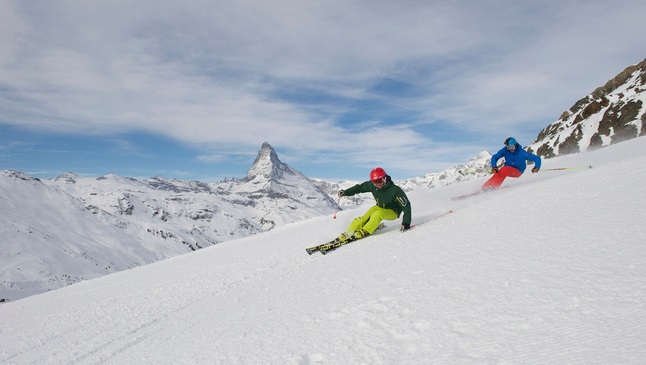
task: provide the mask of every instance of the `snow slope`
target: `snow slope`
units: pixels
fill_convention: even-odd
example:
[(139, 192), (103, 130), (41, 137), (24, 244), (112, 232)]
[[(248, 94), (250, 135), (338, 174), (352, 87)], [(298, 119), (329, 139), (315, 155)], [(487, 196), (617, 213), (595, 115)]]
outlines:
[(507, 181), (508, 188), (455, 202), (449, 197), (477, 189), (484, 179), (431, 190), (421, 189), (410, 192), (414, 223), (426, 220), (451, 208), (455, 213), (427, 222), (404, 234), (396, 231), (400, 221), (392, 222), (386, 231), (328, 254), (307, 256), (304, 247), (332, 238), (367, 207), (339, 212), (336, 220), (326, 216), (284, 226), (262, 234), (223, 243), (191, 253), (0, 305), (0, 364), (538, 364), (643, 364), (646, 356), (646, 232), (643, 222), (646, 203), (646, 138), (639, 138), (592, 152), (546, 160), (543, 169), (593, 164), (593, 169), (542, 172)]

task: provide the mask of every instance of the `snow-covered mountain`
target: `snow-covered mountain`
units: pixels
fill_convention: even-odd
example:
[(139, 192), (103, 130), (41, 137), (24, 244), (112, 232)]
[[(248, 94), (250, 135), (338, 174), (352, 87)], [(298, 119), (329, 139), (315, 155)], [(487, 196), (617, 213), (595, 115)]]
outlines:
[(490, 169), (491, 153), (487, 151), (482, 151), (467, 162), (463, 164), (457, 165), (438, 173), (427, 173), (424, 177), (409, 179), (397, 182), (399, 186), (408, 191), (421, 187), (436, 188), (451, 185), (456, 183), (477, 179), (490, 174), (486, 171)]
[(637, 137), (646, 135), (646, 58), (641, 63), (629, 66), (608, 82), (577, 102), (568, 110), (563, 113), (559, 119), (542, 130), (528, 149), (546, 158), (596, 149)]
[[(396, 184), (406, 191), (411, 191), (418, 188), (436, 188), (451, 185), (459, 182), (463, 182), (478, 179), (489, 174), (487, 171), (490, 167), (491, 153), (487, 151), (482, 151), (467, 162), (449, 168), (444, 171), (436, 173), (429, 173), (421, 177), (417, 177), (409, 179), (397, 180), (395, 176), (392, 176)], [(335, 183), (316, 179), (312, 179), (317, 185), (331, 197), (336, 197), (339, 190), (348, 188), (360, 182), (346, 180)], [(340, 206), (346, 209), (349, 209), (361, 205), (374, 203), (374, 198), (369, 194), (359, 194), (354, 196), (344, 197), (340, 201)]]
[[(303, 248), (338, 235), (363, 208), (339, 212), (337, 219), (323, 216), (287, 225), (260, 234), (226, 242), (194, 252), (0, 305), (0, 364), (169, 364), (220, 365), (276, 364), (295, 365), (334, 364), (418, 364), (441, 365), (523, 364), (642, 365), (646, 356), (646, 229), (642, 223), (646, 196), (646, 137), (642, 137), (591, 152), (562, 156), (544, 161), (545, 168), (593, 164), (593, 169), (543, 172), (505, 181), (508, 188), (455, 202), (450, 197), (477, 189), (485, 178), (434, 189), (416, 189), (409, 194), (413, 207), (413, 223), (424, 223), (402, 234), (397, 230), (401, 220), (388, 222), (388, 227), (376, 235), (343, 247), (327, 255), (307, 255)], [(451, 208), (453, 213), (431, 220)]]
[(267, 231), (279, 226), (334, 212), (337, 204), (305, 176), (280, 161), (274, 149), (265, 142), (245, 178), (210, 184), (194, 181), (182, 181), (158, 177), (142, 180), (109, 174), (98, 178), (86, 178), (70, 173), (51, 179), (37, 179), (20, 172), (6, 170), (0, 172), (0, 239), (3, 250), (0, 260), (0, 299), (15, 299), (88, 279), (157, 261), (229, 240)]

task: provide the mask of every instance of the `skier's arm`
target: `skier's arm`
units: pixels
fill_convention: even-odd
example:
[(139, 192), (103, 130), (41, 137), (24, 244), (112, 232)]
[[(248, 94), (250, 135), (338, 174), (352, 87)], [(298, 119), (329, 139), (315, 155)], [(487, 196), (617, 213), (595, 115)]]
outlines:
[(525, 150), (521, 150), (521, 152), (525, 152), (523, 158), (530, 161), (534, 162), (535, 165), (532, 170), (534, 173), (534, 168), (536, 171), (540, 170), (542, 161), (540, 156), (534, 154), (526, 151)]
[(492, 169), (497, 168), (497, 163), (499, 159), (503, 157), (504, 151), (504, 149), (502, 149), (492, 156), (491, 161), (491, 165)]
[(539, 170), (540, 170), (541, 166), (542, 160), (540, 156), (534, 154), (530, 154), (532, 158), (531, 159), (535, 164), (535, 168)]
[(396, 199), (397, 204), (399, 205), (403, 214), (402, 222), (402, 226), (406, 226), (410, 227), (410, 226), (412, 219), (412, 213), (411, 206), (410, 202), (404, 192), (402, 190), (402, 194), (397, 196)]
[(351, 196), (360, 193), (370, 192), (373, 184), (369, 181), (366, 181), (366, 182), (359, 184), (353, 186), (343, 191), (342, 195), (345, 196)]

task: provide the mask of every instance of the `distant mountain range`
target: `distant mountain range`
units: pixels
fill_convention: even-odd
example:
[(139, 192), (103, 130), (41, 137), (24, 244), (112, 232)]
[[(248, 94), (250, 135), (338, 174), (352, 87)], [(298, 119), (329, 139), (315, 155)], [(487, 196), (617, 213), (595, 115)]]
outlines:
[(196, 181), (181, 181), (159, 177), (143, 180), (108, 174), (98, 178), (82, 178), (71, 172), (53, 179), (37, 179), (20, 172), (8, 170), (0, 171), (0, 240), (3, 249), (0, 258), (0, 299), (13, 299), (145, 264), (229, 240), (267, 231), (279, 226), (334, 212), (337, 208), (335, 201), (304, 175), (281, 162), (273, 148), (265, 142), (245, 178), (210, 184)]
[[(359, 182), (350, 181), (332, 182), (310, 179), (282, 162), (270, 144), (264, 143), (245, 178), (227, 180), (217, 183), (182, 181), (160, 177), (142, 180), (115, 175), (87, 179), (70, 172), (54, 179), (37, 179), (17, 171), (8, 170), (0, 171), (0, 241), (3, 250), (0, 256), (0, 301), (17, 299), (95, 277), (146, 264), (229, 240), (268, 231), (276, 227), (314, 217), (332, 213), (338, 209), (336, 193)], [(546, 158), (598, 148), (646, 134), (646, 92), (646, 59), (640, 63), (629, 67), (607, 83), (579, 101), (556, 121), (544, 129), (527, 149)], [(434, 188), (486, 176), (492, 154), (484, 150), (467, 162), (441, 172), (395, 182), (407, 191), (419, 188)], [(374, 202), (369, 193), (342, 199), (342, 207), (350, 207)]]

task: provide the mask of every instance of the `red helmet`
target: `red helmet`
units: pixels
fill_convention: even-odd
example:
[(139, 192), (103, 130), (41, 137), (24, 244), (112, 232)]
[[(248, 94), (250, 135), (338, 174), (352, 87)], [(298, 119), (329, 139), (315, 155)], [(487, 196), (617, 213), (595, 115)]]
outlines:
[(384, 169), (379, 167), (373, 169), (370, 174), (370, 180), (373, 181), (378, 181), (386, 177), (386, 173)]

